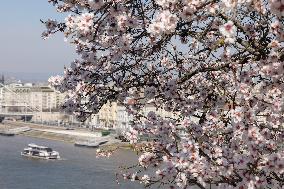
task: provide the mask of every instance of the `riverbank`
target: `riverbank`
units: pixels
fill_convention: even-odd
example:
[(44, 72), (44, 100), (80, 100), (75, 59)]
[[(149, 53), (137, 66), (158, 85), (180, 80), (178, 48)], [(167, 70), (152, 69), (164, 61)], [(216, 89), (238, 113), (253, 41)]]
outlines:
[(113, 135), (102, 137), (99, 132), (89, 131), (85, 129), (77, 128), (73, 130), (67, 130), (61, 127), (53, 126), (49, 126), (31, 123), (26, 122), (22, 122), (4, 121), (0, 126), (0, 130), (3, 129), (12, 129), (24, 127), (28, 127), (31, 129), (28, 131), (19, 133), (18, 135), (30, 137), (37, 138), (52, 140), (70, 143), (74, 144), (76, 141), (81, 140), (92, 139), (96, 140), (107, 139), (108, 141), (107, 143), (102, 145), (101, 147), (106, 149), (113, 148), (121, 147), (122, 148), (129, 148), (129, 144), (127, 143), (122, 142), (119, 140), (115, 139)]

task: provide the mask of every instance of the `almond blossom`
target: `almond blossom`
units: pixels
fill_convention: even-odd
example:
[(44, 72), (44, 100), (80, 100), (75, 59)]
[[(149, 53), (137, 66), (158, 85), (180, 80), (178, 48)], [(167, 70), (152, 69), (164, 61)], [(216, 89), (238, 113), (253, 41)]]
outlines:
[(228, 21), (228, 22), (224, 24), (224, 25), (219, 28), (220, 33), (226, 38), (225, 41), (229, 43), (234, 43), (235, 39), (236, 32), (237, 28), (236, 27), (232, 21)]
[(90, 32), (91, 32), (93, 24), (93, 21), (94, 15), (90, 13), (86, 13), (82, 14), (78, 19), (77, 17), (77, 25), (78, 29), (82, 34), (86, 34)]
[(169, 33), (174, 32), (175, 28), (176, 28), (177, 20), (177, 16), (171, 13), (169, 12), (171, 11), (165, 10), (167, 11), (163, 11), (158, 15), (157, 16), (153, 23), (149, 25), (149, 27), (148, 32), (152, 34), (153, 35), (158, 35), (164, 33)]

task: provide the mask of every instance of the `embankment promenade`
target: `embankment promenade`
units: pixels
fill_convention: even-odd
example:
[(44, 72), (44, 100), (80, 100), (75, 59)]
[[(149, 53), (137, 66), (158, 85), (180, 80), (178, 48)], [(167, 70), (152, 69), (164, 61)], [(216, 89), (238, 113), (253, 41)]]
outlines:
[[(0, 130), (6, 129), (6, 130), (24, 127), (28, 127), (31, 129), (27, 131), (19, 133), (19, 135), (37, 138), (60, 141), (70, 143), (76, 143), (74, 142), (80, 140), (95, 139), (99, 139), (103, 138), (100, 132), (98, 131), (90, 131), (86, 129), (81, 128), (77, 128), (73, 130), (66, 130), (65, 128), (54, 126), (50, 126), (25, 122), (8, 121), (4, 121), (4, 122), (0, 124)], [(115, 147), (128, 147), (129, 145), (120, 141), (120, 140), (115, 139), (113, 135), (112, 135), (105, 137), (108, 141), (109, 142), (103, 145), (104, 148)]]

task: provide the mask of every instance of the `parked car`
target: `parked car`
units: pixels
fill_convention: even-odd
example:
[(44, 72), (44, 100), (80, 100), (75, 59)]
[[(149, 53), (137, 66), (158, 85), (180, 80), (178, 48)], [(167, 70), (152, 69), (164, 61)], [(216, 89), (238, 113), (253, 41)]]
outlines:
[(76, 130), (72, 127), (66, 127), (65, 130)]
[(126, 137), (122, 135), (119, 135), (114, 138), (117, 139), (123, 142), (129, 142), (129, 141)]

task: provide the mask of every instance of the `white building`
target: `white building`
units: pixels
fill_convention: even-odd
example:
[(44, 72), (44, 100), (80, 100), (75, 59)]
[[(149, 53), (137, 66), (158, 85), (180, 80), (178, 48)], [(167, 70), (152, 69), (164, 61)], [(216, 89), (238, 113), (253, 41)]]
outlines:
[(1, 103), (2, 111), (12, 111), (16, 112), (21, 111), (27, 111), (28, 106), (29, 108), (30, 98), (30, 87), (21, 85), (22, 84), (16, 84), (6, 85), (1, 87)]
[(131, 121), (133, 121), (133, 116), (128, 113), (126, 109), (123, 105), (118, 105), (117, 108), (117, 118), (115, 128), (119, 134), (120, 133), (126, 131), (128, 131), (130, 129), (131, 125)]
[(30, 98), (31, 96), (30, 106), (33, 108), (42, 112), (55, 112), (59, 111), (60, 107), (60, 106), (63, 102), (65, 97), (65, 94), (59, 93), (60, 92), (54, 90), (47, 86), (39, 86), (37, 87), (32, 87), (31, 89)]
[(4, 98), (4, 90), (3, 86), (0, 86), (0, 112), (2, 112), (2, 106)]
[(65, 94), (60, 93), (52, 89), (48, 86), (34, 86), (31, 84), (12, 83), (14, 84), (7, 85), (0, 87), (0, 101), (1, 107), (5, 107), (7, 111), (23, 111), (23, 107), (27, 107), (25, 111), (50, 112), (55, 112), (59, 111), (60, 106), (63, 102)]
[[(131, 125), (132, 120), (133, 122), (133, 115), (131, 115), (127, 112), (126, 108), (122, 105), (118, 105), (116, 108), (117, 115), (116, 118), (116, 123), (114, 129), (119, 133), (130, 130)], [(161, 108), (157, 109), (153, 104), (148, 104), (144, 106), (142, 110), (142, 114), (145, 116), (147, 116), (149, 112), (154, 112), (158, 115), (164, 118), (173, 118), (175, 117), (174, 113), (165, 111), (165, 110)]]

